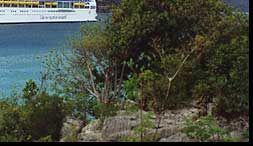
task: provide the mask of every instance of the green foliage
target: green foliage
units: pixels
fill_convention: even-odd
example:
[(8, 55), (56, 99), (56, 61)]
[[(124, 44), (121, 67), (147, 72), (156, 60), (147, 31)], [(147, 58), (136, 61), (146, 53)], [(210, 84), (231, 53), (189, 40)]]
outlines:
[(242, 134), (243, 138), (250, 140), (249, 139), (249, 129), (245, 130)]
[[(222, 0), (179, 0), (175, 1), (161, 0), (156, 1), (136, 0), (124, 0), (119, 6), (114, 8), (111, 22), (106, 30), (111, 32), (111, 36), (112, 47), (115, 48), (112, 53), (120, 62), (128, 62), (127, 76), (128, 74), (135, 76), (125, 82), (125, 88), (128, 98), (137, 100), (136, 96), (143, 88), (142, 94), (148, 100), (156, 103), (157, 109), (177, 107), (178, 103), (191, 101), (192, 94), (194, 98), (198, 91), (193, 88), (199, 88), (199, 90), (209, 91), (213, 87), (207, 88), (205, 84), (211, 84), (204, 81), (202, 86), (199, 81), (205, 77), (209, 77), (204, 70), (209, 67), (206, 61), (210, 52), (222, 49), (216, 49), (224, 44), (224, 38), (230, 39), (235, 32), (231, 24), (239, 22), (235, 19), (226, 22), (230, 17), (234, 18), (233, 9), (225, 4)], [(141, 76), (148, 77), (140, 88)], [(145, 71), (150, 71), (152, 75), (147, 74), (147, 76)], [(226, 60), (233, 60), (234, 55)], [(170, 86), (170, 76), (173, 80)], [(139, 92), (137, 88), (137, 81), (139, 85)], [(230, 26), (226, 27), (221, 29), (222, 26)], [(225, 36), (219, 34), (227, 34)], [(221, 33), (225, 30), (226, 33)]]
[[(156, 49), (152, 45), (154, 39), (161, 39), (158, 43), (165, 52), (172, 54), (177, 53), (177, 51), (183, 51), (181, 46), (185, 45), (187, 43), (197, 34), (207, 33), (212, 26), (222, 18), (224, 13), (228, 15), (231, 13), (226, 6), (221, 0), (205, 0), (207, 1), (197, 0), (194, 1), (190, 0), (160, 0), (156, 1), (136, 0), (123, 0), (119, 6), (114, 8), (111, 23), (112, 39), (112, 44), (117, 48), (116, 55), (121, 59), (128, 60), (132, 58), (134, 63), (140, 66), (144, 65), (146, 67), (149, 62), (147, 57), (141, 58), (140, 57), (142, 53), (148, 56), (153, 60), (159, 55)], [(150, 69), (158, 71), (159, 70), (159, 66), (151, 63)], [(136, 68), (136, 70), (140, 70), (140, 68)]]
[[(50, 55), (46, 57), (45, 67), (47, 70), (48, 78), (54, 82), (54, 86), (55, 92), (69, 99), (74, 99), (72, 105), (74, 113), (79, 117), (86, 118), (86, 114), (97, 115), (98, 106), (97, 102), (104, 104), (111, 103), (105, 100), (116, 100), (121, 97), (125, 92), (127, 98), (136, 102), (144, 102), (144, 107), (146, 111), (152, 109), (157, 112), (170, 108), (175, 108), (182, 102), (186, 103), (194, 98), (204, 97), (216, 100), (217, 106), (217, 113), (222, 115), (234, 112), (236, 109), (238, 113), (247, 110), (248, 100), (247, 90), (248, 86), (247, 59), (247, 54), (244, 56), (238, 52), (241, 48), (246, 52), (248, 39), (247, 35), (248, 29), (248, 21), (244, 15), (233, 13), (234, 9), (226, 5), (223, 0), (159, 0), (155, 1), (139, 0), (125, 0), (119, 5), (114, 7), (111, 20), (103, 26), (99, 24), (85, 26), (81, 27), (81, 32), (79, 37), (71, 40), (69, 44), (71, 50), (70, 54), (54, 52)], [(122, 84), (121, 80), (124, 80), (123, 85), (124, 91), (121, 90)], [(123, 66), (127, 64), (125, 71)], [(123, 73), (118, 71), (123, 69)], [(74, 102), (78, 100), (81, 102)]]
[(215, 32), (217, 35), (217, 40), (210, 51), (203, 55), (200, 61), (197, 65), (195, 71), (198, 76), (196, 79), (196, 84), (193, 89), (194, 96), (199, 97), (203, 96), (206, 98), (213, 99), (216, 104), (215, 112), (219, 115), (223, 116), (230, 119), (236, 117), (240, 115), (248, 115), (249, 97), (249, 58), (248, 25), (248, 18), (242, 15), (237, 15), (225, 18), (216, 28)]
[(138, 78), (139, 86), (139, 91), (141, 95), (140, 94), (140, 99), (139, 99), (142, 104), (144, 110), (151, 110), (152, 107), (151, 106), (153, 99), (154, 95), (155, 85), (154, 86), (155, 78), (156, 74), (149, 70), (144, 70), (143, 72), (139, 74)]
[(23, 136), (22, 135), (24, 131), (23, 128), (24, 120), (21, 116), (24, 112), (20, 110), (20, 109), (17, 105), (13, 105), (13, 103), (8, 101), (6, 101), (3, 99), (1, 99), (0, 106), (0, 133), (1, 141), (5, 141), (3, 140), (9, 141), (13, 141), (11, 140), (17, 141), (22, 140)]
[[(26, 83), (26, 86), (23, 91), (23, 96), (19, 97), (18, 101), (14, 102), (9, 100), (4, 100), (0, 102), (0, 137), (5, 141), (15, 140), (16, 141), (27, 141), (46, 140), (55, 141), (59, 139), (61, 127), (64, 119), (67, 113), (66, 107), (64, 102), (63, 104), (63, 99), (57, 96), (51, 96), (45, 93), (41, 93), (39, 94), (35, 92), (36, 88), (36, 84), (31, 80)], [(50, 138), (46, 137), (50, 134)], [(25, 100), (25, 102), (22, 101)]]
[(125, 110), (130, 113), (134, 113), (138, 112), (139, 108), (139, 106), (134, 104), (125, 104), (126, 107)]
[(16, 137), (8, 136), (0, 136), (0, 142), (19, 142), (19, 141)]
[[(105, 110), (105, 113), (100, 116), (111, 115), (109, 109), (115, 105), (108, 105), (111, 104), (116, 104), (117, 98), (121, 95), (122, 73), (124, 76), (121, 66), (116, 62), (111, 53), (112, 50), (109, 36), (111, 35), (103, 29), (105, 29), (102, 25), (97, 23), (97, 24), (82, 26), (80, 30), (80, 36), (69, 41), (69, 47), (71, 48), (71, 52), (55, 50), (45, 57), (44, 67), (48, 70), (45, 72), (48, 77), (53, 83), (53, 91), (65, 99), (65, 101), (70, 103), (72, 115), (77, 118), (80, 118), (87, 123), (89, 119), (88, 116), (99, 117), (98, 112)], [(106, 107), (101, 109), (100, 107)]]
[(28, 133), (32, 136), (33, 139), (38, 139), (46, 136), (51, 135), (53, 140), (55, 140), (59, 139), (60, 133), (60, 129), (61, 131), (63, 121), (66, 115), (63, 100), (57, 96), (50, 96), (44, 93), (40, 95), (37, 95), (36, 99), (33, 101), (29, 101), (33, 103), (32, 104), (26, 105), (23, 110), (27, 110), (27, 125), (26, 129)]
[[(248, 115), (248, 81), (249, 77), (248, 54), (248, 31), (249, 29), (248, 18), (245, 14), (234, 13), (236, 10), (228, 6), (221, 0), (179, 0), (175, 1), (161, 0), (156, 1), (136, 0), (124, 1), (117, 7), (113, 11), (112, 19), (108, 30), (112, 33), (111, 38), (113, 47), (118, 48), (112, 52), (120, 61), (128, 61), (128, 70), (127, 74), (133, 74), (135, 79), (131, 79), (127, 81), (127, 97), (137, 99), (134, 96), (138, 95), (136, 83), (138, 80), (139, 88), (139, 93), (142, 92), (142, 96), (146, 96), (145, 99), (151, 101), (157, 104), (158, 109), (175, 107), (182, 102), (186, 102), (194, 98), (199, 98), (204, 97), (206, 101), (210, 102), (214, 101), (216, 105), (215, 113), (228, 118), (234, 118), (230, 115)], [(163, 107), (159, 103), (167, 103)], [(173, 79), (170, 86), (169, 79)], [(142, 78), (144, 83), (140, 86)], [(132, 93), (129, 89), (133, 89)]]
[(223, 141), (225, 137), (228, 141), (228, 138), (224, 135), (228, 132), (218, 126), (217, 122), (214, 117), (210, 116), (205, 116), (207, 117), (202, 117), (196, 121), (195, 122), (190, 119), (186, 119), (185, 126), (183, 130), (183, 132), (187, 134), (187, 136), (196, 140), (201, 141)]
[(237, 138), (226, 137), (224, 138), (223, 138), (222, 142), (239, 142), (241, 140)]
[(124, 90), (126, 94), (127, 99), (133, 100), (134, 101), (138, 101), (139, 94), (138, 81), (135, 77), (131, 77), (130, 79), (124, 81), (123, 86), (124, 86)]
[(100, 103), (98, 102), (97, 104), (93, 106), (93, 111), (95, 112), (94, 116), (95, 114), (96, 118), (100, 118), (103, 119), (107, 117), (116, 115), (117, 110), (118, 112), (119, 107), (115, 104), (110, 104)]
[(52, 138), (49, 134), (49, 136), (43, 137), (36, 141), (37, 142), (53, 142)]
[(109, 104), (101, 103), (97, 102), (92, 108), (94, 118), (100, 119), (103, 122), (100, 122), (100, 127), (98, 128), (102, 129), (103, 123), (106, 117), (115, 116), (117, 112), (119, 109), (119, 107), (115, 104)]
[(37, 95), (38, 90), (37, 86), (35, 82), (31, 80), (30, 80), (28, 81), (27, 81), (25, 86), (23, 90), (23, 98), (26, 98), (27, 100), (31, 100), (32, 97), (36, 95)]

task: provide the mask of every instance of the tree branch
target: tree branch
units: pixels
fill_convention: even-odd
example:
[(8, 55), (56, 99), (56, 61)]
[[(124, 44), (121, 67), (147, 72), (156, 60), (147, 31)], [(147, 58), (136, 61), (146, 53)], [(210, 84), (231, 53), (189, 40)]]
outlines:
[(99, 95), (97, 90), (96, 89), (94, 81), (94, 77), (92, 71), (90, 67), (90, 64), (87, 62), (86, 62), (89, 74), (92, 88), (93, 88), (94, 93), (98, 96)]
[(167, 99), (170, 93), (170, 90), (172, 82), (177, 76), (186, 62), (191, 55), (195, 50), (196, 49), (192, 49), (192, 51), (184, 58), (179, 67), (175, 73), (172, 77), (168, 77), (169, 83), (167, 90), (166, 97)]

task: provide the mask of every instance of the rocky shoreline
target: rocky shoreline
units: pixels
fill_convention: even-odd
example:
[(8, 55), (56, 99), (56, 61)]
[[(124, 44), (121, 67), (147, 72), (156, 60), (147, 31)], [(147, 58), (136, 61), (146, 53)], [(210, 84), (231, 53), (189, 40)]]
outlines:
[[(83, 122), (79, 120), (74, 120), (70, 118), (67, 118), (63, 126), (62, 131), (62, 137), (60, 142), (67, 142), (71, 141), (82, 142), (118, 142), (125, 141), (121, 139), (123, 139), (134, 135), (134, 130), (140, 123), (140, 112), (134, 113), (130, 113), (126, 111), (119, 111), (116, 116), (106, 118), (102, 123), (100, 119), (93, 121), (86, 126), (83, 126)], [(170, 110), (165, 112), (162, 117), (159, 127), (155, 126), (154, 128), (149, 128), (145, 134), (151, 137), (156, 133), (158, 136), (157, 141), (162, 142), (194, 142), (197, 140), (190, 139), (186, 134), (182, 132), (184, 125), (185, 118), (194, 117), (198, 117), (199, 113), (199, 109), (195, 108), (183, 108), (185, 109), (174, 110)], [(249, 126), (241, 124), (246, 122), (242, 122), (237, 120), (227, 123), (223, 121), (223, 127), (227, 127), (227, 128), (231, 129), (231, 126), (239, 128), (234, 128), (232, 132), (230, 133), (231, 137), (241, 139), (241, 128), (245, 129)], [(156, 118), (154, 115), (150, 120), (154, 123), (156, 123)], [(242, 125), (242, 127), (238, 126), (238, 125)], [(146, 113), (144, 111), (144, 116)]]

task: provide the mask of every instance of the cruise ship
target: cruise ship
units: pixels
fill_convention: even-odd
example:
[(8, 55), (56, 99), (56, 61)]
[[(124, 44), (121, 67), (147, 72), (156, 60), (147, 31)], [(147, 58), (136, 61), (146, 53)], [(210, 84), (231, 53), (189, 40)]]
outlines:
[(93, 21), (97, 21), (96, 16), (97, 18), (96, 7), (96, 0), (0, 0), (0, 24), (5, 23), (30, 23), (53, 22), (74, 22)]

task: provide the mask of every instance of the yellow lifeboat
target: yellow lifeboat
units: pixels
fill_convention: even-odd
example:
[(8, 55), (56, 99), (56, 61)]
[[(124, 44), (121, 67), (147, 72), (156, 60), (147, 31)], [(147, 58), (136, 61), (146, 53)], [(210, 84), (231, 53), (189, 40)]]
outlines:
[(85, 3), (77, 2), (72, 5), (76, 6), (85, 6)]
[(45, 2), (45, 5), (51, 5), (51, 2)]
[(39, 5), (39, 2), (37, 1), (33, 1), (25, 0), (27, 1), (23, 0), (25, 1), (10, 0), (0, 0), (0, 4), (6, 4), (19, 5), (17, 4), (24, 5)]
[(46, 2), (45, 5), (50, 6), (56, 6), (57, 4), (57, 2)]
[(18, 4), (23, 5), (27, 4), (26, 3), (25, 1), (19, 1)]
[(0, 0), (0, 3), (3, 4), (15, 4), (16, 0)]
[(8, 3), (13, 5), (14, 3), (14, 5), (18, 3), (15, 1), (11, 1)]
[(56, 2), (52, 2), (52, 5), (55, 6), (59, 3)]
[(4, 1), (3, 4), (10, 4), (12, 2), (10, 1)]
[(25, 4), (27, 5), (31, 5), (32, 3), (33, 2), (26, 1)]
[(35, 2), (31, 2), (33, 6), (34, 5), (39, 5), (39, 2), (33, 1)]

